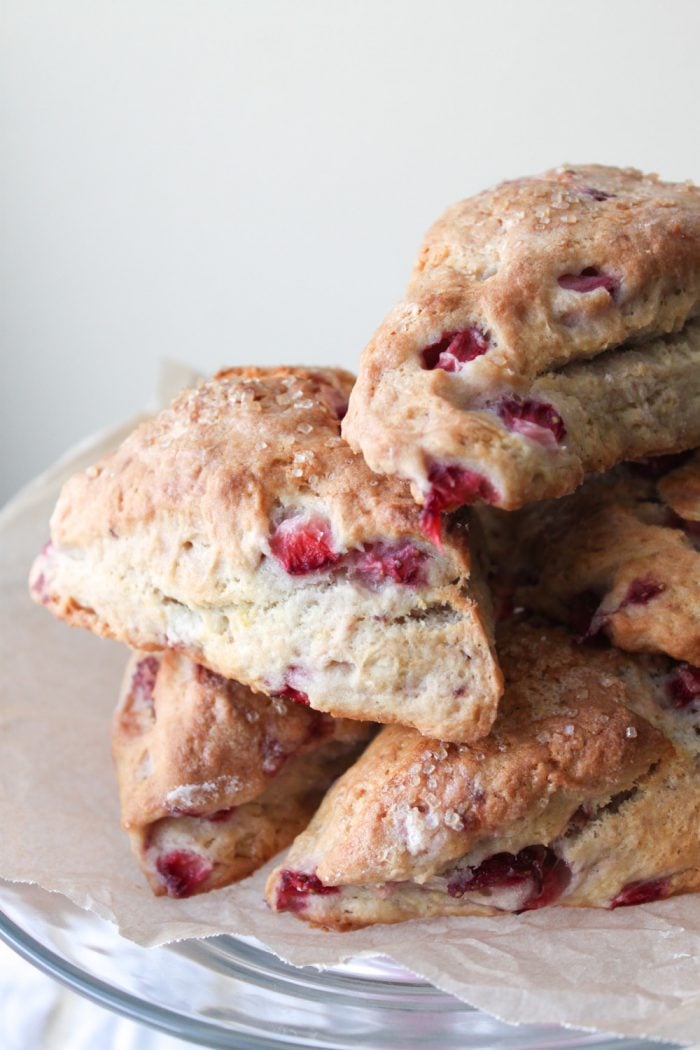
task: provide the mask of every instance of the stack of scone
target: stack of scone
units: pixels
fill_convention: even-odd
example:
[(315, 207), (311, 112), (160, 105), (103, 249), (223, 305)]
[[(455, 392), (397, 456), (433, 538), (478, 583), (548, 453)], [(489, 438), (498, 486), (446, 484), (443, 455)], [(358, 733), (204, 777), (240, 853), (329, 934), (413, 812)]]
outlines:
[(517, 912), (557, 904), (613, 908), (700, 889), (700, 452), (700, 282), (700, 190), (628, 171), (591, 165), (510, 182), (450, 208), (426, 235), (404, 301), (392, 310), (363, 354), (358, 381), (339, 369), (233, 368), (181, 396), (98, 464), (67, 482), (51, 521), (51, 539), (32, 569), (32, 596), (68, 622), (124, 642), (134, 650), (112, 730), (124, 826), (154, 892), (180, 896), (215, 889), (249, 874), (289, 843), (292, 848), (267, 881), (269, 907), (336, 930), (426, 916)]

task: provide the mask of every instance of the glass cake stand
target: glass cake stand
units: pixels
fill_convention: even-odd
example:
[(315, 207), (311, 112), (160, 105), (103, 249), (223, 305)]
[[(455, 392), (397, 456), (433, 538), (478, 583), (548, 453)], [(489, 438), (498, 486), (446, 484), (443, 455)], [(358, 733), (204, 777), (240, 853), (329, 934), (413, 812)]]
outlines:
[(471, 1050), (597, 1047), (618, 1050), (652, 1050), (670, 1045), (583, 1032), (554, 1025), (513, 1026), (499, 1021), (442, 992), (386, 958), (359, 959), (327, 971), (290, 966), (251, 940), (228, 936), (185, 941), (158, 948), (144, 949), (120, 936), (112, 925), (70, 903), (67, 899), (28, 885), (0, 883), (0, 938), (38, 968), (99, 1005), (193, 1043), (237, 1050), (279, 1050), (302, 1047), (317, 1050)]

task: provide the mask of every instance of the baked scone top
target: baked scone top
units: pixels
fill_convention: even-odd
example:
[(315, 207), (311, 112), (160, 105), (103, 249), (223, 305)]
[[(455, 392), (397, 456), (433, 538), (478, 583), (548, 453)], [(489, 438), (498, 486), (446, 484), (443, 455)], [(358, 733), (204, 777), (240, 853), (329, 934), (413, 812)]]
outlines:
[(499, 649), (507, 685), (491, 735), (471, 745), (444, 744), (399, 726), (386, 727), (360, 759), (331, 789), (308, 830), (296, 840), (287, 865), (314, 872), (325, 887), (349, 883), (362, 885), (411, 879), (421, 882), (495, 835), (502, 841), (511, 828), (515, 844), (513, 851), (560, 833), (577, 806), (591, 798), (601, 800), (631, 786), (656, 761), (674, 752), (665, 735), (634, 711), (634, 705), (652, 689), (648, 669), (615, 650), (589, 650), (573, 646), (571, 636), (557, 628), (516, 623), (503, 629)]
[(459, 311), (461, 328), (471, 324), (484, 337), (488, 350), (461, 367), (469, 385), (490, 386), (499, 374), (504, 382), (527, 380), (576, 358), (588, 357), (629, 340), (678, 330), (695, 310), (700, 294), (700, 189), (690, 183), (668, 183), (635, 170), (595, 165), (556, 168), (539, 176), (508, 181), (448, 208), (428, 232), (416, 260), (406, 297), (409, 312), (415, 302), (442, 315)]
[(254, 569), (267, 549), (271, 529), (296, 511), (311, 514), (322, 505), (329, 515), (336, 549), (348, 551), (372, 540), (396, 540), (420, 534), (419, 514), (407, 486), (399, 480), (375, 478), (360, 455), (355, 455), (340, 437), (340, 422), (353, 381), (349, 373), (336, 369), (279, 368), (230, 368), (199, 387), (183, 392), (168, 409), (142, 424), (117, 450), (66, 483), (51, 521), (53, 544), (83, 547), (101, 537), (123, 537), (162, 518), (169, 525), (161, 540), (174, 557), (180, 552), (180, 572), (184, 570), (194, 534), (225, 553), (229, 568)]
[(401, 721), (447, 739), (468, 740), (489, 731), (502, 686), (491, 641), (489, 599), (478, 578), (478, 559), (472, 559), (468, 526), (460, 517), (448, 520), (442, 549), (437, 549), (421, 531), (420, 514), (405, 483), (376, 476), (340, 437), (340, 423), (352, 379), (346, 372), (330, 369), (232, 369), (177, 398), (171, 407), (140, 426), (115, 452), (65, 484), (51, 522), (51, 541), (34, 563), (29, 582), (33, 597), (60, 618), (146, 651), (176, 648), (215, 672), (272, 696), (299, 690), (313, 709), (364, 721)]
[(514, 180), (452, 207), (427, 234), (404, 300), (388, 314), (363, 352), (358, 379), (351, 395), (342, 433), (376, 471), (410, 479), (415, 498), (425, 505), (424, 525), (430, 536), (439, 535), (439, 513), (479, 501), (509, 509), (574, 491), (587, 473), (603, 471), (624, 460), (681, 451), (700, 442), (700, 319), (700, 189), (688, 184), (669, 184), (632, 170), (588, 166), (551, 171), (537, 178)]

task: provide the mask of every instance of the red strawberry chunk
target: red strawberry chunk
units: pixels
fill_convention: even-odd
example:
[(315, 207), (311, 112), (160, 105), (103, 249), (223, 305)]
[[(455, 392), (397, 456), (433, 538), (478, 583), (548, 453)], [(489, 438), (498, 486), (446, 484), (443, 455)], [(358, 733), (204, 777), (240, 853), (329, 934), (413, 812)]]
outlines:
[(633, 580), (628, 589), (627, 593), (619, 606), (617, 611), (625, 608), (631, 605), (645, 605), (654, 598), (661, 594), (665, 589), (665, 585), (655, 581), (650, 577), (644, 577), (646, 578)]
[(509, 397), (503, 399), (497, 406), (498, 415), (508, 430), (515, 432), (548, 448), (554, 448), (563, 442), (566, 436), (566, 428), (562, 419), (553, 405), (530, 399), (523, 399)]
[(270, 538), (270, 548), (275, 556), (290, 575), (302, 575), (329, 568), (338, 563), (342, 556), (333, 549), (333, 541), (329, 523), (318, 517), (306, 518), (294, 517), (282, 521)]
[(437, 342), (423, 349), (422, 354), (423, 367), (428, 370), (439, 369), (449, 372), (455, 372), (460, 371), (463, 365), (485, 354), (489, 348), (489, 341), (486, 335), (478, 328), (473, 326), (460, 331), (443, 334)]
[[(31, 592), (36, 595), (39, 600), (42, 604), (48, 604), (50, 597), (48, 591), (46, 576), (42, 570), (31, 584)], [(49, 540), (44, 545), (41, 551), (41, 555), (45, 558), (49, 556), (53, 550), (53, 543)]]
[(310, 702), (308, 695), (304, 692), (296, 688), (289, 684), (285, 684), (282, 689), (273, 693), (273, 697), (287, 699), (304, 706), (309, 706)]
[(48, 600), (48, 595), (45, 576), (42, 571), (31, 584), (31, 590), (40, 600), (44, 605)]
[(559, 898), (569, 884), (571, 872), (567, 864), (548, 847), (542, 844), (525, 848), (515, 855), (505, 852), (492, 855), (475, 868), (467, 868), (457, 874), (448, 884), (447, 891), (452, 898), (462, 897), (467, 892), (488, 894), (492, 890), (530, 885), (530, 892), (520, 910), (535, 910), (550, 904)]
[(630, 606), (645, 605), (665, 590), (665, 585), (654, 581), (650, 576), (633, 580), (629, 586), (625, 596), (616, 608), (605, 611), (600, 610), (596, 611), (591, 620), (585, 635), (578, 640), (587, 640), (593, 638), (600, 632), (604, 630), (608, 624), (611, 616)]
[(365, 547), (352, 566), (352, 573), (366, 583), (373, 586), (378, 586), (390, 580), (398, 584), (409, 586), (420, 586), (426, 583), (426, 563), (428, 555), (409, 542), (392, 544), (381, 542), (376, 542)]
[(613, 900), (608, 907), (612, 910), (622, 906), (628, 906), (661, 900), (668, 896), (669, 890), (668, 880), (662, 878), (653, 880), (633, 882), (624, 887), (620, 893)]
[(700, 668), (687, 664), (681, 664), (675, 671), (668, 681), (666, 687), (666, 692), (672, 708), (680, 710), (688, 707), (696, 701), (700, 700)]
[(339, 888), (334, 886), (324, 886), (315, 874), (310, 874), (288, 870), (283, 870), (280, 875), (280, 884), (277, 892), (276, 905), (277, 909), (295, 912), (303, 911), (307, 905), (307, 899), (310, 894), (323, 895), (329, 895), (339, 893)]
[(174, 850), (158, 857), (156, 863), (156, 869), (162, 877), (167, 893), (171, 897), (182, 898), (190, 896), (196, 889), (211, 873), (214, 866), (202, 856), (191, 851), (183, 850)]
[(154, 711), (153, 694), (160, 664), (158, 657), (150, 656), (141, 660), (137, 665), (132, 679), (130, 688), (132, 709)]
[(211, 822), (222, 823), (231, 818), (236, 811), (238, 807), (233, 806), (228, 808), (218, 810), (213, 813), (204, 815), (204, 819), (205, 819)]
[(310, 701), (306, 692), (298, 687), (298, 683), (306, 677), (307, 673), (301, 668), (295, 665), (291, 665), (287, 669), (284, 676), (284, 680), (282, 688), (271, 693), (272, 697), (287, 699), (305, 706), (309, 706)]
[(619, 286), (619, 280), (612, 275), (604, 273), (594, 267), (587, 267), (578, 274), (569, 273), (561, 275), (558, 279), (558, 285), (564, 289), (575, 291), (579, 293), (588, 293), (603, 287), (613, 297)]
[(497, 503), (499, 494), (491, 482), (484, 476), (474, 471), (456, 466), (447, 466), (436, 464), (431, 467), (428, 477), (431, 486), (426, 498), (421, 518), (421, 526), (426, 536), (439, 548), (441, 547), (441, 513), (467, 504), (471, 504), (480, 500), (487, 503)]

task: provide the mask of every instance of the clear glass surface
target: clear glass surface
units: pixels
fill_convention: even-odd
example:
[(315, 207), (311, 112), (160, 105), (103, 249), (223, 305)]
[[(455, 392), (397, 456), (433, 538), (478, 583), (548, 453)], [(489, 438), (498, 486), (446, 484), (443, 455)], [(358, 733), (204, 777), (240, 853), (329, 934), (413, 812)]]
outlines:
[(129, 1017), (198, 1044), (240, 1050), (278, 1050), (294, 1048), (321, 1050), (465, 1050), (495, 1048), (564, 1048), (585, 1047), (650, 1050), (670, 1045), (622, 1039), (549, 1025), (512, 1026), (499, 1021), (438, 990), (385, 958), (359, 959), (327, 971), (289, 966), (255, 943), (229, 935), (149, 949), (142, 948), (119, 936), (112, 925), (58, 897), (35, 887), (2, 883), (0, 887), (0, 937), (27, 960), (89, 999)]

